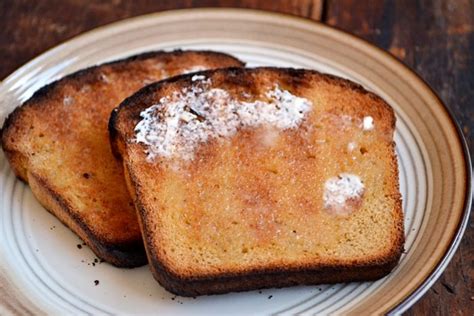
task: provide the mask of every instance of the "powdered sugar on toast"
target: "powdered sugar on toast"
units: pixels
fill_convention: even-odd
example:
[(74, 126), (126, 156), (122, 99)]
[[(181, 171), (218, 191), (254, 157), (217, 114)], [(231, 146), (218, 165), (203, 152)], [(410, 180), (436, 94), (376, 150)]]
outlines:
[(374, 121), (373, 117), (369, 116), (365, 116), (363, 119), (362, 125), (362, 129), (365, 131), (370, 131), (374, 129)]
[(158, 103), (142, 111), (140, 115), (143, 119), (135, 126), (136, 142), (145, 144), (147, 156), (150, 161), (158, 156), (165, 157), (176, 157), (186, 160), (192, 160), (196, 149), (198, 145), (214, 138), (231, 137), (240, 128), (256, 127), (265, 125), (283, 130), (297, 127), (302, 121), (305, 115), (311, 108), (312, 104), (309, 100), (294, 95), (287, 91), (275, 86), (265, 93), (265, 101), (259, 100), (248, 102), (238, 100), (227, 91), (219, 88), (211, 88), (211, 82), (202, 75), (195, 75), (192, 79), (193, 85), (169, 96), (161, 98)]
[(356, 175), (348, 173), (342, 173), (335, 177), (329, 178), (325, 183), (323, 196), (324, 208), (330, 213), (337, 215), (348, 215), (360, 207), (360, 206), (365, 189), (364, 185), (360, 178)]

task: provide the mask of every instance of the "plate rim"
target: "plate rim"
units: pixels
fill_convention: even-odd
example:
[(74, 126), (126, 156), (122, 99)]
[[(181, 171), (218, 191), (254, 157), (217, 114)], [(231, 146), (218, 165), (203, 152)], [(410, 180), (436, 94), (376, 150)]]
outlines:
[(416, 80), (423, 84), (437, 101), (438, 109), (444, 110), (444, 114), (449, 120), (456, 133), (456, 138), (462, 150), (462, 160), (464, 164), (465, 179), (463, 209), (456, 228), (453, 232), (451, 240), (441, 259), (432, 269), (419, 285), (415, 287), (391, 308), (386, 313), (391, 314), (401, 314), (414, 305), (429, 289), (439, 278), (450, 263), (460, 244), (466, 230), (472, 208), (473, 186), (472, 162), (467, 142), (459, 123), (452, 111), (428, 82), (415, 70), (385, 50), (366, 40), (336, 26), (329, 25), (321, 21), (312, 20), (311, 18), (292, 14), (247, 8), (233, 8), (204, 7), (198, 8), (170, 9), (123, 19), (96, 27), (76, 35), (44, 51), (15, 69), (0, 81), (0, 86), (20, 75), (21, 70), (38, 62), (64, 47), (72, 42), (105, 30), (122, 26), (142, 20), (158, 19), (167, 16), (194, 13), (221, 14), (225, 13), (237, 15), (243, 13), (291, 20), (296, 23), (303, 23), (310, 28), (316, 25), (331, 32), (348, 37), (353, 42), (357, 42), (369, 49), (377, 52), (390, 61), (398, 68), (406, 71)]

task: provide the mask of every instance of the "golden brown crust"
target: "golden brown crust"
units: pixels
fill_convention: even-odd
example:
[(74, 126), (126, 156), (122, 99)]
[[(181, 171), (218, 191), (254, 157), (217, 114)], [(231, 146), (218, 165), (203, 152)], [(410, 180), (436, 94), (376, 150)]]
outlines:
[[(127, 184), (130, 191), (136, 196), (135, 205), (140, 215), (140, 222), (145, 241), (145, 246), (154, 277), (168, 290), (179, 295), (189, 296), (295, 285), (373, 280), (388, 274), (397, 264), (403, 250), (404, 239), (401, 200), (398, 185), (398, 168), (392, 139), (395, 125), (395, 116), (390, 106), (378, 96), (347, 80), (307, 70), (264, 68), (251, 69), (231, 69), (203, 72), (215, 85), (235, 92), (250, 91), (252, 95), (259, 95), (263, 81), (268, 86), (276, 83), (298, 95), (313, 96), (318, 105), (324, 108), (324, 102), (330, 104), (318, 114), (331, 118), (349, 112), (357, 117), (369, 112), (376, 118), (377, 130), (374, 143), (381, 142), (380, 146), (368, 149), (384, 155), (384, 165), (387, 170), (385, 192), (380, 193), (391, 208), (372, 211), (366, 210), (367, 216), (357, 215), (347, 218), (334, 219), (320, 211), (309, 201), (302, 201), (296, 212), (313, 220), (320, 218), (329, 222), (313, 228), (324, 230), (324, 225), (336, 228), (366, 220), (369, 224), (380, 210), (385, 221), (380, 221), (378, 225), (383, 225), (381, 240), (363, 241), (369, 244), (368, 248), (360, 248), (361, 253), (357, 255), (350, 249), (351, 239), (343, 236), (338, 241), (342, 245), (337, 245), (342, 252), (348, 251), (349, 256), (326, 255), (307, 257), (301, 255), (293, 261), (285, 260), (288, 254), (282, 251), (279, 258), (272, 257), (250, 264), (230, 256), (218, 257), (225, 261), (210, 262), (206, 268), (206, 262), (185, 265), (174, 259), (172, 246), (181, 247), (169, 242), (166, 235), (177, 236), (169, 227), (179, 231), (179, 221), (167, 218), (167, 204), (161, 199), (160, 180), (170, 175), (158, 164), (145, 163), (144, 147), (131, 141), (134, 136), (134, 127), (140, 119), (139, 113), (171, 91), (178, 91), (192, 83), (191, 76), (181, 76), (148, 86), (127, 99), (113, 112), (109, 124), (112, 146), (116, 155), (122, 157), (128, 180)], [(201, 172), (210, 184), (216, 167), (222, 165), (215, 154), (220, 147), (212, 144), (203, 146), (196, 155), (200, 158), (184, 169), (190, 174), (190, 181), (198, 181)], [(185, 198), (187, 207), (195, 206), (194, 210), (173, 209), (171, 213), (189, 216), (201, 216), (202, 221), (215, 221), (217, 228), (223, 230), (233, 218), (228, 216), (227, 222), (212, 218), (222, 216), (217, 211), (206, 211), (201, 204), (193, 200), (193, 191), (187, 191)], [(281, 240), (272, 235), (273, 226), (264, 225), (262, 230), (252, 237), (257, 241), (254, 255), (263, 256), (273, 248), (272, 242), (278, 244)], [(212, 250), (220, 240), (205, 242), (205, 235), (212, 235), (212, 231), (199, 225), (192, 221), (181, 234), (188, 234), (194, 245), (207, 246)], [(257, 147), (252, 141), (251, 132), (240, 132), (239, 137), (245, 140), (231, 140), (238, 147), (241, 159), (258, 156)], [(265, 182), (257, 182), (257, 186), (252, 189), (263, 200), (272, 202), (272, 195)], [(294, 153), (303, 143), (297, 134), (290, 134), (291, 142), (285, 143)], [(247, 223), (246, 230), (255, 231), (252, 221), (252, 213), (245, 213), (245, 208), (251, 209), (253, 204), (243, 204)], [(248, 169), (256, 174), (260, 171), (253, 165)], [(338, 131), (329, 127), (329, 132), (339, 136)], [(224, 231), (218, 238), (225, 239), (229, 237)], [(300, 159), (301, 169), (309, 167)], [(366, 149), (362, 150), (357, 157), (364, 157)], [(367, 136), (360, 136), (360, 142), (367, 141)], [(146, 174), (153, 173), (153, 184)], [(246, 188), (253, 183), (244, 179)], [(370, 252), (377, 244), (384, 245)], [(297, 248), (297, 241), (289, 247)], [(193, 248), (187, 252), (199, 253)], [(354, 235), (361, 240), (367, 237)], [(319, 88), (327, 91), (313, 92)], [(318, 236), (309, 231), (308, 236)], [(371, 230), (365, 226), (356, 228)], [(240, 262), (233, 265), (231, 259)], [(203, 217), (208, 212), (213, 216)], [(219, 187), (213, 192), (218, 195)], [(339, 157), (329, 157), (335, 161)], [(233, 199), (242, 199), (236, 195)]]
[(146, 264), (146, 258), (134, 207), (123, 179), (122, 166), (112, 157), (107, 128), (110, 113), (123, 99), (148, 83), (191, 70), (195, 67), (212, 68), (243, 65), (240, 61), (228, 55), (209, 51), (177, 51), (170, 52), (150, 52), (78, 71), (40, 89), (27, 101), (10, 114), (4, 124), (1, 134), (1, 144), (16, 175), (31, 186), (34, 194), (43, 205), (82, 238), (101, 259), (121, 267), (134, 267)]

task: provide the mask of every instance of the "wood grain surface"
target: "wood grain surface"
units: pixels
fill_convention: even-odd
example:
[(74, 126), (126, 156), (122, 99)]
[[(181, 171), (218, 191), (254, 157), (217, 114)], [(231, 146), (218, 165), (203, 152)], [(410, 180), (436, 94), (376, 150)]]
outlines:
[[(104, 1), (94, 0), (86, 2), (79, 0), (0, 0), (0, 79), (4, 78), (27, 61), (48, 49), (76, 35), (104, 24), (130, 17), (163, 10), (197, 7), (232, 7), (251, 8), (292, 14), (324, 22), (359, 36), (388, 51), (413, 69), (428, 82), (457, 117), (470, 145), (470, 153), (473, 154), (474, 114), (474, 0), (429, 0), (423, 1), (401, 0), (396, 1), (318, 0), (275, 0), (271, 1), (243, 0), (170, 0), (162, 1), (140, 0), (135, 1), (113, 0)], [(408, 311), (407, 315), (472, 315), (474, 311), (474, 226), (472, 213), (469, 225), (459, 249), (443, 275), (419, 302)], [(22, 315), (21, 310), (11, 311)]]

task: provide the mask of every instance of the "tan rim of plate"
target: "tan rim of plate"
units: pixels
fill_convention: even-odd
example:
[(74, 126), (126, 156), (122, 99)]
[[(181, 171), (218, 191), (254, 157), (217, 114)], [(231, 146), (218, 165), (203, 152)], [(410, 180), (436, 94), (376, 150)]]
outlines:
[[(92, 36), (120, 30), (126, 33), (127, 28), (150, 24), (159, 20), (161, 32), (180, 41), (201, 37), (225, 39), (230, 42), (244, 39), (255, 43), (270, 44), (276, 49), (281, 48), (309, 58), (317, 59), (376, 86), (376, 91), (396, 106), (397, 113), (408, 119), (407, 123), (414, 134), (424, 156), (429, 158), (425, 165), (427, 177), (427, 202), (422, 226), (398, 277), (391, 281), (391, 286), (382, 288), (349, 311), (354, 314), (397, 313), (404, 311), (423, 295), (442, 273), (455, 251), (466, 227), (471, 205), (471, 164), (465, 141), (459, 127), (447, 108), (428, 85), (413, 72), (389, 54), (354, 36), (319, 23), (287, 15), (252, 10), (234, 9), (192, 9), (165, 12), (134, 18), (97, 29), (80, 36), (40, 56), (18, 70), (5, 80), (4, 84), (10, 84), (23, 74), (26, 69), (37, 67), (38, 63), (54, 55), (71, 54), (67, 47), (86, 43)], [(192, 28), (187, 22), (193, 19)]]

